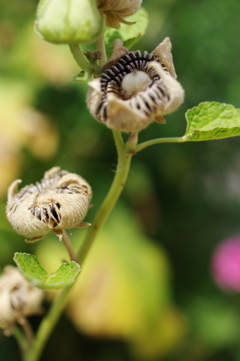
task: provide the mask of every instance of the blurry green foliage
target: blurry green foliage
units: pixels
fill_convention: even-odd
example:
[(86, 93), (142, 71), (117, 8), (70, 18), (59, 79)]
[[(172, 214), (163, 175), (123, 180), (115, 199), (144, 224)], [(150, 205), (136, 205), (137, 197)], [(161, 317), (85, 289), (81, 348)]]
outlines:
[[(122, 197), (123, 206), (113, 215), (95, 247), (110, 247), (117, 261), (111, 263), (112, 268), (121, 270), (119, 278), (123, 285), (119, 291), (114, 284), (115, 295), (124, 295), (123, 288), (128, 288), (139, 301), (135, 316), (140, 308), (144, 316), (138, 321), (143, 325), (161, 310), (163, 299), (169, 305), (173, 303), (186, 318), (188, 334), (180, 348), (161, 357), (161, 332), (172, 324), (170, 318), (161, 321), (162, 326), (157, 332), (132, 338), (130, 344), (135, 351), (135, 356), (127, 350), (125, 339), (99, 339), (76, 332), (65, 316), (51, 338), (42, 360), (47, 361), (54, 359), (61, 361), (79, 359), (110, 361), (137, 360), (144, 356), (144, 342), (150, 336), (148, 356), (157, 344), (159, 355), (158, 360), (179, 361), (221, 361), (238, 360), (240, 351), (236, 340), (239, 336), (238, 322), (240, 311), (239, 298), (219, 292), (209, 276), (209, 264), (214, 247), (221, 240), (239, 232), (240, 196), (239, 186), (240, 172), (240, 138), (236, 138), (210, 142), (156, 145), (139, 153), (134, 159), (127, 185)], [(32, 30), (37, 0), (0, 0), (0, 81), (1, 95), (0, 120), (1, 124), (0, 147), (1, 187), (0, 220), (0, 266), (11, 263), (14, 252), (42, 253), (56, 271), (55, 262), (60, 262), (67, 256), (61, 255), (62, 246), (54, 236), (50, 236), (35, 245), (25, 244), (23, 238), (14, 233), (5, 218), (6, 185), (16, 178), (22, 179), (24, 185), (38, 181), (46, 170), (55, 165), (80, 174), (86, 178), (93, 188), (93, 208), (89, 210), (86, 221), (91, 221), (110, 185), (116, 166), (116, 155), (110, 131), (90, 117), (85, 104), (86, 84), (74, 84), (71, 79), (78, 73), (78, 68), (66, 47), (44, 43)], [(233, 104), (235, 108), (240, 108), (240, 65), (239, 24), (240, 4), (238, 0), (157, 0), (143, 2), (149, 13), (150, 23), (146, 34), (134, 48), (151, 52), (166, 36), (170, 36), (173, 46), (174, 63), (178, 77), (186, 92), (185, 102), (178, 111), (167, 117), (167, 125), (154, 124), (140, 133), (140, 141), (166, 136), (183, 136), (186, 126), (184, 112), (203, 101), (215, 101)], [(18, 360), (17, 350), (14, 357), (13, 339), (0, 338), (2, 360)], [(124, 225), (123, 218), (117, 212), (124, 213), (137, 222), (139, 238), (132, 235), (129, 227)], [(172, 279), (168, 279), (168, 268), (163, 267), (166, 252), (172, 271)], [(99, 267), (106, 254), (102, 254), (102, 260), (95, 255), (96, 265), (90, 267), (89, 274)], [(73, 230), (72, 238), (79, 243), (80, 230)], [(123, 310), (130, 313), (130, 300), (126, 299)], [(129, 315), (122, 320), (136, 325)], [(185, 329), (185, 323), (181, 321), (179, 334)], [(37, 326), (39, 320), (34, 317), (32, 325)], [(169, 341), (175, 339), (170, 333)], [(166, 337), (163, 344), (167, 346)]]

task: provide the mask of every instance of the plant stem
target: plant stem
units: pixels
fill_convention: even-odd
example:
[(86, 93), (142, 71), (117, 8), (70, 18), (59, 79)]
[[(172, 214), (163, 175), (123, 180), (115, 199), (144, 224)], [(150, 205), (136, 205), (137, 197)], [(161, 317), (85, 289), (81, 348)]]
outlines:
[(21, 326), (26, 339), (28, 349), (32, 344), (33, 340), (33, 331), (30, 324), (26, 318), (23, 318), (19, 323)]
[(104, 65), (107, 61), (106, 46), (105, 48), (104, 36), (99, 37), (96, 41), (96, 44), (97, 50), (101, 51), (101, 59), (99, 61), (99, 66), (103, 67)]
[[(132, 155), (135, 153), (134, 148), (137, 146), (132, 143), (132, 148), (130, 152), (122, 140), (121, 134), (117, 131), (113, 131), (113, 133), (118, 155), (118, 165), (112, 185), (92, 224), (92, 226), (89, 230), (84, 240), (78, 253), (78, 260), (80, 264), (84, 261), (87, 254), (96, 236), (108, 217), (120, 195), (126, 181), (130, 166)], [(71, 286), (64, 288), (53, 304), (48, 313), (43, 320), (40, 326), (33, 344), (29, 351), (25, 354), (24, 361), (38, 361), (44, 347), (52, 331), (67, 303), (67, 299)]]
[(54, 302), (48, 313), (44, 318), (41, 323), (37, 334), (32, 346), (25, 354), (23, 360), (26, 361), (38, 361), (42, 353), (44, 347), (51, 333), (51, 332), (58, 320), (67, 303), (69, 292), (72, 286), (67, 286), (69, 287), (64, 288)]
[(64, 244), (67, 249), (71, 260), (77, 262), (77, 257), (72, 247), (71, 243), (67, 234), (65, 230), (63, 230), (62, 233), (62, 240)]
[(79, 45), (75, 44), (73, 44), (69, 45), (69, 46), (73, 56), (77, 63), (80, 67), (81, 69), (86, 70), (90, 70), (90, 68), (92, 68), (91, 64), (87, 62), (87, 61), (84, 56)]
[(26, 352), (26, 351), (28, 347), (26, 339), (23, 333), (17, 325), (15, 325), (12, 331), (12, 335), (14, 336), (17, 342), (22, 353)]
[(137, 153), (142, 150), (149, 146), (162, 143), (177, 143), (186, 142), (187, 140), (186, 138), (182, 137), (175, 137), (171, 138), (159, 138), (144, 142), (136, 146), (135, 152)]

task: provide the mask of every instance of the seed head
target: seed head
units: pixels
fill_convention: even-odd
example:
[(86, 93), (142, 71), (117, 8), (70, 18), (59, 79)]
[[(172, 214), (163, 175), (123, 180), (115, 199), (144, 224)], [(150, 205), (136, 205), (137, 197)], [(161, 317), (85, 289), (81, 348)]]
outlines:
[(79, 226), (81, 222), (85, 217), (89, 207), (89, 203), (92, 195), (91, 188), (87, 182), (80, 176), (60, 169), (60, 167), (54, 167), (44, 174), (44, 178), (39, 182), (24, 187), (18, 192), (18, 185), (22, 180), (15, 180), (10, 186), (8, 192), (8, 202), (6, 210), (6, 214), (9, 221), (17, 232), (30, 240), (27, 242), (33, 242), (39, 240), (47, 234), (52, 231), (61, 237), (63, 229), (66, 229)]
[(132, 15), (138, 11), (141, 5), (142, 1), (143, 0), (97, 0), (97, 4), (100, 11), (104, 13), (106, 16), (106, 24), (111, 27), (119, 29), (121, 22), (130, 25), (135, 23), (133, 22), (129, 22), (125, 20), (125, 17), (131, 16)]
[(33, 314), (38, 314), (41, 310), (40, 306), (43, 298), (44, 292), (25, 280), (16, 267), (10, 266), (6, 266), (0, 278), (0, 323), (6, 330), (6, 334), (10, 332), (11, 326), (17, 322), (21, 323), (22, 319)]
[(184, 96), (184, 92), (180, 84), (176, 79), (176, 75), (172, 59), (170, 38), (167, 38), (151, 53), (144, 52), (143, 54), (139, 51), (130, 52), (122, 46), (122, 42), (118, 39), (115, 42), (112, 56), (109, 61), (104, 67), (100, 77), (89, 82), (90, 88), (87, 97), (87, 104), (92, 115), (99, 121), (106, 124), (110, 128), (119, 130), (125, 132), (137, 132), (143, 129), (155, 120), (160, 123), (165, 120), (161, 117), (172, 112), (182, 103)]

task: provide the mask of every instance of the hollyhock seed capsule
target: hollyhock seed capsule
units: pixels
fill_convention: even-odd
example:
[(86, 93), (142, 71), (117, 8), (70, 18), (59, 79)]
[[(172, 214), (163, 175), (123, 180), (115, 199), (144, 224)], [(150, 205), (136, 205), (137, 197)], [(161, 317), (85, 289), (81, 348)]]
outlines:
[(11, 328), (16, 322), (21, 323), (24, 318), (31, 315), (36, 314), (41, 312), (41, 307), (40, 307), (44, 294), (44, 292), (25, 280), (16, 267), (10, 266), (6, 266), (3, 271), (2, 275), (0, 277), (0, 323), (5, 329), (5, 334), (7, 335), (11, 333)]
[(22, 180), (15, 180), (10, 186), (8, 192), (8, 202), (6, 210), (6, 214), (9, 221), (17, 232), (30, 240), (27, 242), (33, 242), (37, 241), (52, 231), (61, 238), (63, 229), (66, 229), (80, 226), (88, 210), (90, 201), (92, 194), (91, 188), (87, 182), (80, 176), (60, 169), (60, 167), (54, 167), (46, 173), (41, 181), (23, 188), (18, 192), (18, 185)]
[(59, 44), (77, 44), (94, 42), (102, 33), (104, 29), (105, 23), (104, 17), (101, 14), (97, 8), (96, 1), (94, 0), (41, 0), (38, 5), (35, 26), (36, 32), (48, 42)]
[(109, 61), (105, 66), (101, 75), (89, 83), (90, 88), (87, 97), (87, 104), (92, 115), (99, 121), (106, 124), (110, 128), (125, 132), (137, 132), (143, 129), (155, 120), (158, 122), (164, 122), (162, 116), (173, 112), (182, 103), (184, 96), (184, 91), (179, 82), (176, 81), (176, 75), (172, 59), (170, 38), (166, 38), (151, 54), (144, 52), (143, 54), (139, 51), (130, 52), (126, 49), (122, 47), (122, 43), (118, 38), (115, 43), (112, 56)]
[(97, 4), (100, 11), (104, 13), (106, 16), (106, 24), (111, 27), (119, 29), (121, 22), (130, 25), (135, 23), (133, 22), (129, 22), (124, 19), (136, 13), (139, 9), (141, 5), (142, 1), (143, 0), (97, 0)]

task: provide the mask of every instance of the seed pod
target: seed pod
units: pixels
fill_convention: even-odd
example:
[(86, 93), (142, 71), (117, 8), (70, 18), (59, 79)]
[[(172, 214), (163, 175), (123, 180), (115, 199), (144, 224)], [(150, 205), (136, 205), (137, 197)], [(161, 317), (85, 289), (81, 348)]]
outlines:
[(100, 11), (104, 13), (106, 16), (106, 24), (111, 27), (119, 29), (121, 22), (130, 25), (135, 23), (133, 22), (129, 22), (124, 19), (124, 18), (132, 15), (138, 11), (141, 5), (142, 1), (143, 0), (97, 0), (97, 4)]
[(37, 10), (37, 17), (35, 23), (35, 29), (39, 35), (49, 42), (58, 44), (87, 43), (94, 42), (102, 33), (104, 29), (104, 19), (97, 8), (95, 0), (40, 0)]
[[(143, 129), (155, 120), (160, 123), (164, 122), (163, 115), (173, 112), (182, 103), (184, 96), (184, 91), (177, 80), (172, 59), (170, 38), (166, 38), (151, 54), (144, 52), (142, 55), (140, 51), (128, 52), (123, 46), (119, 38), (115, 43), (112, 56), (109, 61), (105, 66), (101, 75), (89, 83), (90, 87), (87, 97), (87, 104), (92, 115), (99, 121), (106, 124), (110, 128), (119, 130), (125, 132), (137, 132)], [(115, 54), (121, 54), (119, 57)]]
[(81, 222), (85, 217), (88, 210), (92, 193), (89, 184), (81, 177), (75, 174), (62, 170), (58, 167), (54, 167), (45, 174), (42, 180), (34, 185), (32, 184), (23, 188), (18, 192), (17, 187), (21, 180), (14, 181), (10, 186), (8, 192), (8, 202), (6, 211), (8, 220), (17, 232), (27, 238), (32, 242), (39, 240), (47, 234), (52, 231), (61, 237), (63, 229), (66, 229), (79, 226)]
[(0, 324), (6, 328), (6, 333), (10, 330), (12, 325), (16, 322), (20, 323), (23, 318), (30, 315), (39, 313), (41, 310), (40, 306), (44, 295), (44, 292), (25, 280), (16, 267), (10, 266), (6, 266), (0, 278)]

